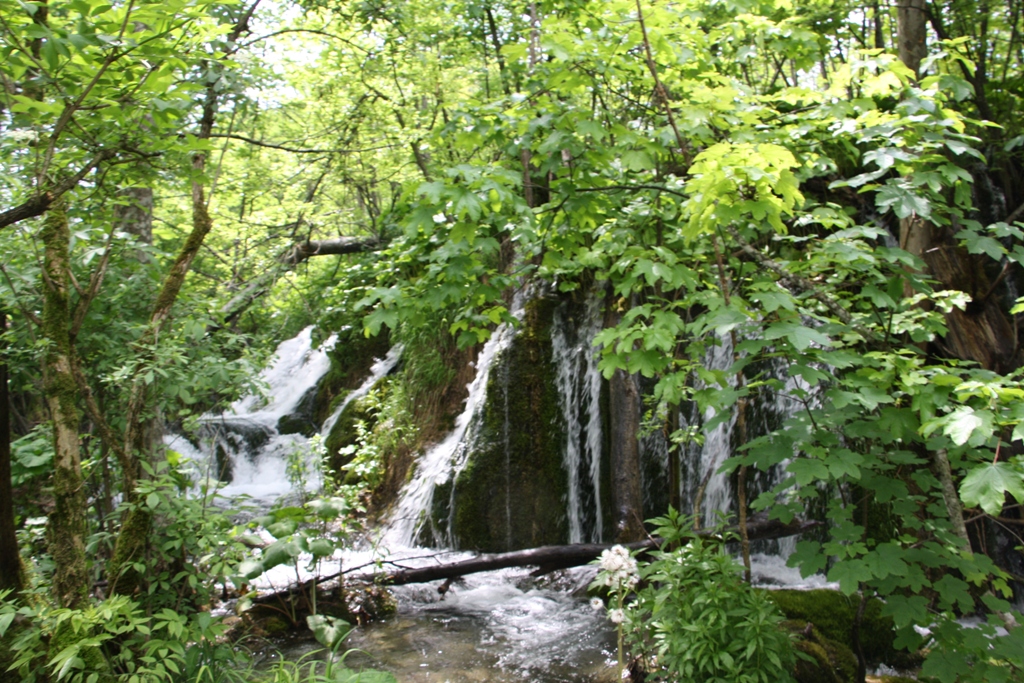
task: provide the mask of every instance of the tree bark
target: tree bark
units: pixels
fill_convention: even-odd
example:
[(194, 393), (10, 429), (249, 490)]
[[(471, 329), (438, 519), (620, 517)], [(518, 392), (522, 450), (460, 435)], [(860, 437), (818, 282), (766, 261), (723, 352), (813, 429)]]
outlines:
[(611, 449), (610, 453), (612, 501), (615, 527), (614, 538), (620, 542), (632, 542), (644, 537), (639, 447), (638, 436), (640, 423), (638, 390), (633, 377), (621, 369), (615, 371), (609, 381), (609, 402)]
[(70, 263), (69, 259), (70, 235), (64, 205), (54, 202), (46, 216), (41, 236), (44, 247), (42, 336), (48, 344), (42, 363), (44, 392), (52, 423), (54, 446), (54, 466), (53, 491), (55, 506), (49, 518), (48, 533), (48, 548), (55, 565), (52, 589), (56, 600), (62, 607), (75, 608), (81, 605), (87, 597), (90, 581), (87, 570), (84, 538), (86, 534), (86, 502), (81, 473), (77, 385), (73, 373), (70, 339), (71, 311), (69, 300)]
[(903, 0), (898, 4), (897, 15), (898, 49), (900, 60), (918, 76), (921, 62), (927, 55), (927, 13), (925, 0)]
[[(0, 590), (8, 589), (16, 592), (22, 590), (22, 578), (20, 556), (17, 543), (13, 503), (10, 439), (10, 418), (6, 355), (6, 345), (0, 338)], [(6, 332), (6, 313), (0, 308), (0, 336)]]
[(282, 272), (293, 268), (311, 257), (327, 255), (345, 255), (370, 251), (382, 245), (376, 238), (341, 237), (336, 239), (306, 241), (295, 245), (277, 258), (281, 267), (269, 269), (249, 282), (246, 287), (219, 309), (225, 324), (229, 324), (244, 312), (251, 303), (268, 291)]

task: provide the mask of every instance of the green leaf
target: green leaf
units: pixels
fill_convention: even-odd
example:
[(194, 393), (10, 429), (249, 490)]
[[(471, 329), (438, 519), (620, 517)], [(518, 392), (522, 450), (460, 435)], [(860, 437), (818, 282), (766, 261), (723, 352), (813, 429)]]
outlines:
[(322, 538), (312, 540), (308, 544), (308, 551), (315, 557), (325, 557), (333, 555), (336, 548), (335, 543), (328, 539)]
[(789, 322), (771, 324), (764, 333), (764, 339), (774, 339), (785, 338), (799, 351), (804, 351), (813, 343), (823, 346), (831, 346), (831, 341), (827, 335), (815, 329)]
[(861, 582), (872, 579), (873, 573), (864, 561), (860, 559), (849, 559), (841, 561), (834, 565), (827, 575), (827, 580), (839, 583), (841, 591), (847, 595), (851, 595), (857, 591)]
[[(974, 431), (985, 426), (985, 421), (982, 414), (967, 406), (961, 406), (948, 416), (942, 432), (951, 439), (958, 446), (965, 444), (971, 437)], [(991, 421), (988, 425), (991, 429)]]
[(987, 514), (997, 515), (1001, 512), (1005, 499), (1005, 493), (1009, 493), (1020, 502), (1024, 502), (1024, 471), (1017, 463), (1003, 462), (983, 464), (973, 468), (962, 481), (960, 491), (962, 502), (969, 507), (981, 507)]
[(296, 532), (298, 526), (296, 521), (292, 520), (283, 520), (283, 521), (268, 525), (266, 528), (271, 535), (279, 539), (288, 536)]
[(326, 647), (332, 648), (342, 641), (347, 634), (351, 631), (351, 625), (343, 619), (324, 615), (309, 615), (307, 618), (307, 625), (313, 633), (316, 640)]
[(797, 458), (788, 464), (787, 470), (794, 475), (798, 484), (802, 486), (818, 481), (827, 481), (830, 479), (829, 474), (829, 469), (824, 462), (815, 458)]

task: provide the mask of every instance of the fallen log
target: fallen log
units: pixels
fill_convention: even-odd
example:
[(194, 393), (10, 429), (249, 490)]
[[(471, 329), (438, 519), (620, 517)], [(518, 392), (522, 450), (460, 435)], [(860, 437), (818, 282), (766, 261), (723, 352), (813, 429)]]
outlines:
[[(563, 569), (584, 565), (600, 556), (604, 550), (611, 548), (615, 544), (572, 544), (540, 547), (496, 554), (482, 554), (470, 559), (438, 564), (426, 567), (404, 567), (399, 563), (413, 559), (428, 559), (450, 554), (452, 551), (440, 551), (435, 555), (399, 560), (383, 560), (382, 564), (398, 568), (398, 570), (359, 574), (355, 573), (372, 565), (356, 566), (341, 572), (311, 579), (283, 590), (251, 597), (252, 604), (272, 604), (283, 600), (306, 599), (315, 585), (337, 580), (382, 586), (393, 586), (444, 580), (445, 584), (438, 590), (443, 594), (453, 580), (469, 574), (513, 567), (536, 567), (532, 575), (539, 576)], [(822, 526), (822, 522), (794, 520), (787, 524), (774, 520), (762, 519), (748, 522), (748, 533), (750, 540), (768, 540), (797, 535)], [(659, 548), (664, 542), (662, 538), (653, 537), (646, 540), (623, 545), (643, 556), (646, 552)], [(720, 538), (723, 531), (713, 530), (696, 531), (697, 536), (708, 538)], [(725, 534), (738, 532), (734, 525), (724, 530)]]
[[(484, 554), (465, 560), (425, 567), (401, 568), (396, 571), (351, 577), (386, 585), (400, 585), (458, 578), (469, 574), (513, 567), (537, 567), (533, 574), (538, 576), (562, 569), (584, 565), (600, 556), (604, 550), (611, 548), (613, 544), (573, 544), (541, 547), (496, 554)], [(820, 526), (821, 522), (810, 522), (795, 520), (787, 525), (775, 519), (748, 523), (748, 533), (750, 540), (767, 540), (797, 535)], [(623, 545), (642, 554), (661, 546), (663, 539), (651, 538), (638, 542)], [(699, 537), (717, 537), (719, 533), (711, 530), (696, 532)], [(725, 531), (737, 531), (734, 526)]]

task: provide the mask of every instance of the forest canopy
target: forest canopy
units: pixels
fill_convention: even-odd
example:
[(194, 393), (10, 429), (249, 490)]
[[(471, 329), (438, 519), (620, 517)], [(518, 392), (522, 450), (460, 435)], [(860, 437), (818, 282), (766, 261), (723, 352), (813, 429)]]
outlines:
[[(104, 0), (15, 1), (0, 5), (0, 312), (10, 393), (0, 425), (0, 587), (24, 589), (27, 569), (11, 558), (47, 557), (27, 568), (30, 581), (53, 609), (90, 610), (100, 583), (133, 625), (162, 608), (187, 618), (201, 611), (213, 583), (236, 577), (246, 549), (175, 495), (160, 425), (183, 428), (248, 391), (276, 343), (313, 324), (319, 341), (336, 333), (355, 346), (372, 337), (406, 345), (411, 389), (393, 400), (424, 431), (393, 448), (406, 454), (436, 437), (466, 381), (458, 371), (501, 324), (521, 325), (513, 310), (514, 291), (603, 302), (603, 325), (593, 344), (613, 398), (645, 386), (644, 415), (614, 413), (612, 430), (628, 444), (611, 452), (616, 538), (630, 542), (642, 536), (635, 443), (642, 428), (663, 430), (676, 448), (701, 436), (680, 428), (677, 415), (684, 404), (736, 422), (740, 444), (721, 467), (736, 481), (739, 524), (758, 511), (787, 523), (816, 509), (829, 531), (801, 541), (790, 561), (805, 574), (824, 572), (850, 597), (883, 597), (904, 648), (926, 645), (915, 624), (934, 625), (924, 673), (940, 680), (1008, 680), (1024, 671), (1022, 635), (1010, 602), (1024, 587), (1020, 532), (1024, 497), (1024, 395), (1018, 327), (1024, 256), (1024, 43), (1021, 2), (790, 2), (782, 0), (544, 2)], [(749, 407), (767, 392), (783, 392), (804, 407), (768, 434), (747, 433)], [(748, 481), (773, 467), (787, 474), (773, 489), (746, 494)], [(47, 666), (58, 665), (67, 633), (54, 626)], [(729, 347), (733, 362), (726, 370), (708, 367), (709, 351)], [(31, 539), (26, 519), (47, 517), (45, 538)], [(960, 629), (958, 616), (984, 614), (979, 631)], [(389, 478), (372, 476), (361, 485), (382, 492)]]

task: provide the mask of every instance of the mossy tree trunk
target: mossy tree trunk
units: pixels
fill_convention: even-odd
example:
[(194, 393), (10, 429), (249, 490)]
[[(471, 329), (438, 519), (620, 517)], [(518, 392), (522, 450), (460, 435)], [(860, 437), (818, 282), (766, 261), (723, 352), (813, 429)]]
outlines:
[(620, 542), (630, 542), (642, 539), (645, 535), (642, 520), (642, 495), (638, 433), (640, 425), (639, 394), (634, 378), (622, 370), (616, 370), (609, 381), (610, 430), (611, 448), (610, 454), (612, 499), (615, 529), (615, 541)]
[[(148, 386), (144, 377), (162, 330), (168, 320), (191, 265), (213, 225), (201, 179), (206, 167), (206, 153), (201, 151), (193, 155), (192, 210), (192, 229), (165, 277), (150, 314), (146, 330), (136, 345), (144, 361), (137, 365), (130, 386), (122, 451), (122, 477), (124, 494), (129, 505), (116, 541), (114, 554), (108, 566), (112, 593), (130, 595), (143, 588), (145, 577), (130, 565), (146, 555), (153, 521), (152, 512), (137, 495), (136, 488), (145, 471), (141, 462), (146, 452), (146, 422), (156, 417), (148, 401)], [(212, 134), (219, 97), (213, 84), (207, 86), (197, 139), (208, 140)], [(231, 43), (247, 28), (248, 21), (256, 7), (254, 2), (243, 15), (227, 39)]]
[(47, 346), (42, 362), (44, 395), (53, 425), (54, 457), (53, 491), (55, 506), (49, 518), (48, 535), (48, 548), (55, 564), (52, 590), (57, 601), (62, 607), (77, 608), (87, 597), (89, 585), (84, 539), (86, 534), (86, 502), (81, 472), (78, 401), (78, 391), (72, 368), (72, 351), (69, 331), (72, 317), (69, 299), (70, 263), (69, 257), (70, 235), (65, 209), (62, 202), (51, 206), (45, 218), (41, 237), (44, 248), (44, 267), (42, 273), (43, 305), (42, 334)]
[[(5, 344), (0, 337), (0, 590), (20, 591), (22, 587), (20, 559), (17, 542), (14, 516), (12, 482), (10, 439), (10, 415)], [(0, 308), (0, 336), (6, 331), (6, 313)]]

